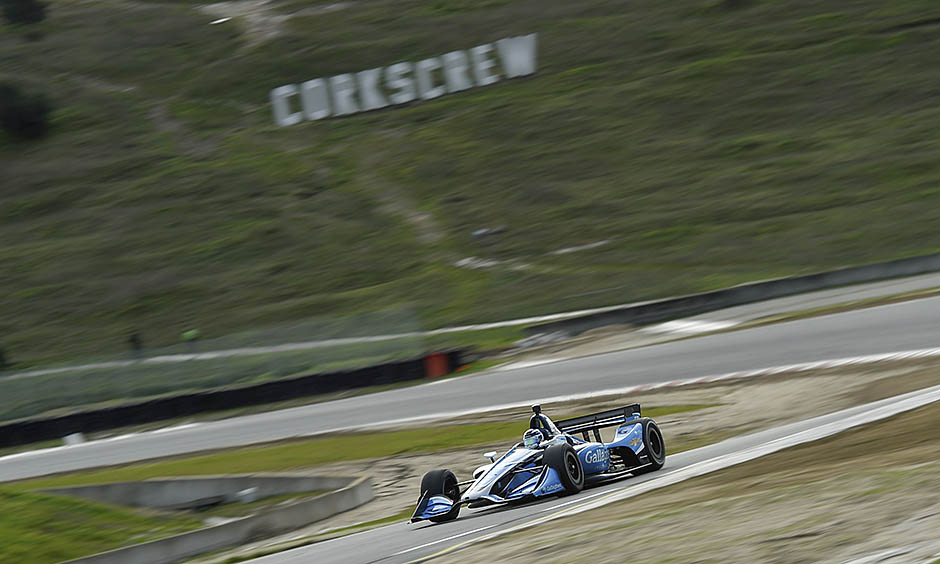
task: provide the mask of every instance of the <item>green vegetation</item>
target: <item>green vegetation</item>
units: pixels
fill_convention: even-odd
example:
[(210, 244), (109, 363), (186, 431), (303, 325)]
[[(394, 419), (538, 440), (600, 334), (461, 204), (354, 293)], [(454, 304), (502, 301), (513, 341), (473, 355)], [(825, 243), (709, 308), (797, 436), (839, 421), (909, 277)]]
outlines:
[(0, 0), (0, 11), (2, 11), (4, 18), (9, 24), (16, 25), (25, 25), (36, 24), (42, 21), (46, 18), (46, 8), (45, 4), (37, 0)]
[(45, 134), (48, 122), (48, 116), (51, 111), (51, 107), (44, 96), (37, 94), (28, 94), (21, 91), (16, 85), (0, 83), (0, 127), (14, 137), (26, 139), (33, 139), (41, 137)]
[(54, 563), (106, 550), (157, 539), (202, 527), (202, 523), (193, 517), (160, 514), (92, 502), (68, 497), (18, 491), (0, 487), (0, 506), (4, 507), (0, 515), (0, 562), (28, 562), (38, 564)]
[[(934, 0), (781, 2), (685, 0), (664, 3), (621, 0), (377, 1), (318, 11), (319, 1), (276, 0), (266, 6), (275, 13), (294, 14), (269, 36), (246, 32), (239, 16), (220, 25), (191, 2), (83, 3), (52, 0), (41, 43), (0, 32), (0, 76), (48, 93), (55, 108), (48, 138), (26, 146), (0, 135), (0, 265), (0, 335), (11, 359), (25, 363), (121, 351), (130, 328), (144, 328), (149, 344), (170, 344), (187, 327), (196, 326), (208, 337), (299, 319), (406, 305), (417, 308), (426, 327), (531, 315), (713, 289), (738, 282), (937, 251), (935, 230), (940, 220), (940, 157), (934, 87), (940, 77), (940, 52), (935, 25), (940, 9)], [(515, 34), (539, 33), (539, 69), (537, 75), (395, 109), (285, 128), (273, 126), (266, 95), (274, 86), (431, 56)], [(476, 270), (453, 266), (470, 255), (504, 262)], [(606, 240), (610, 243), (577, 252), (550, 255), (556, 249)], [(506, 226), (502, 234), (473, 239), (473, 229)]]
[[(413, 429), (385, 432), (339, 434), (301, 441), (293, 441), (272, 445), (233, 449), (211, 454), (183, 457), (160, 461), (136, 464), (115, 468), (19, 482), (8, 487), (22, 489), (32, 489), (134, 480), (161, 477), (278, 471), (314, 467), (328, 463), (428, 452), (490, 444), (501, 447), (521, 436), (520, 421), (514, 421), (435, 427), (433, 434), (426, 429)], [(667, 414), (697, 410), (709, 406), (697, 405), (678, 405), (644, 410), (644, 415), (656, 418)]]
[(23, 491), (15, 487), (0, 487), (0, 504), (4, 509), (0, 517), (0, 562), (54, 563), (95, 553), (158, 539), (205, 527), (203, 519), (210, 517), (241, 517), (280, 503), (313, 496), (323, 492), (308, 492), (304, 494), (289, 494), (265, 498), (251, 503), (229, 503), (198, 511), (174, 512), (140, 509), (95, 502), (73, 497)]

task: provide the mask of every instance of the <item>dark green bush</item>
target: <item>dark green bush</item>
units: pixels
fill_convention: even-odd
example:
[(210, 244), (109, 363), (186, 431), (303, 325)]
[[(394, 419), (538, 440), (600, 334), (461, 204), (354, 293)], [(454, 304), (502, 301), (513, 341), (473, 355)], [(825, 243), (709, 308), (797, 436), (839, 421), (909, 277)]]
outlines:
[(0, 7), (7, 22), (11, 24), (33, 24), (38, 23), (44, 20), (46, 16), (46, 5), (38, 0), (0, 0)]
[(49, 115), (52, 109), (50, 104), (42, 94), (27, 94), (14, 85), (0, 83), (0, 127), (13, 136), (25, 139), (35, 139), (43, 136), (47, 131)]

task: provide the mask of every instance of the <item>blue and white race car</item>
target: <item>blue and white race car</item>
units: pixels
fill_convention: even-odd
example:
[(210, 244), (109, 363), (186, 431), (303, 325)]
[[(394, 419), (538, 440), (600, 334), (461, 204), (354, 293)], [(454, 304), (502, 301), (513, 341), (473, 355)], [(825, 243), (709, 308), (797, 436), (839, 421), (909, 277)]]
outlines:
[[(445, 469), (433, 470), (422, 477), (420, 498), (410, 522), (424, 521), (443, 522), (457, 518), (461, 505), (477, 507), (581, 492), (583, 487), (660, 469), (665, 464), (666, 450), (662, 434), (653, 419), (641, 417), (639, 403), (625, 407), (561, 421), (556, 424), (536, 405), (532, 406), (533, 414), (521, 441), (496, 460), (496, 452), (485, 453), (491, 462), (476, 469), (472, 480), (459, 482), (453, 472)], [(617, 427), (609, 443), (601, 439), (600, 428)]]

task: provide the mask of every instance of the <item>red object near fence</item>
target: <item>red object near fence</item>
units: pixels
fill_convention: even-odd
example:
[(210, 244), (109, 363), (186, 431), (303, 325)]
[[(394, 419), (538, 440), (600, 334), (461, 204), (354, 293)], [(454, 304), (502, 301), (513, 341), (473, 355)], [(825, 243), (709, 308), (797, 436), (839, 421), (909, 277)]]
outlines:
[(425, 376), (427, 378), (435, 378), (446, 375), (449, 371), (448, 360), (447, 354), (441, 353), (434, 353), (424, 356)]

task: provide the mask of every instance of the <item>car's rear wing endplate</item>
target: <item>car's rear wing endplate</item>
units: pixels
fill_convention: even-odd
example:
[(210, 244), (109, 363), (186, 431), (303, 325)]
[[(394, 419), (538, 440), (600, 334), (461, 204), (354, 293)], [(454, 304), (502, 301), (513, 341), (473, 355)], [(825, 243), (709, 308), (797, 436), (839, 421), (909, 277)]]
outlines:
[(564, 433), (572, 434), (581, 433), (585, 440), (590, 440), (587, 433), (594, 431), (595, 439), (599, 441), (599, 429), (619, 425), (641, 414), (640, 404), (633, 404), (624, 407), (560, 421), (555, 422), (556, 426)]

